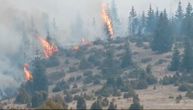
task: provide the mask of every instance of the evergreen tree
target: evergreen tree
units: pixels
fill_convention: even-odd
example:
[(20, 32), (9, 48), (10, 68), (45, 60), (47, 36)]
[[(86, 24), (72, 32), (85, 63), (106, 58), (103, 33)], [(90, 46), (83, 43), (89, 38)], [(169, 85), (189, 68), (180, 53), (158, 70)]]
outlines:
[(19, 91), (18, 95), (16, 96), (15, 103), (20, 104), (27, 104), (31, 102), (31, 97), (30, 96), (24, 88), (20, 88)]
[(79, 97), (77, 101), (77, 105), (76, 108), (79, 109), (85, 110), (86, 108), (86, 102), (82, 96), (80, 97)]
[(48, 82), (47, 78), (45, 74), (45, 67), (42, 60), (39, 58), (35, 58), (35, 59), (32, 64), (33, 66), (32, 70), (33, 76), (33, 80), (32, 84), (33, 88), (32, 86), (34, 92), (39, 91), (43, 91), (48, 92)]
[(141, 34), (144, 34), (145, 33), (146, 21), (146, 16), (144, 10), (142, 13), (140, 26), (140, 30)]
[(108, 108), (108, 110), (116, 110), (117, 108), (117, 106), (112, 102), (110, 102), (110, 104)]
[(147, 23), (146, 31), (150, 33), (153, 33), (154, 32), (155, 24), (155, 18), (154, 11), (151, 6), (152, 5), (150, 5), (147, 16), (147, 21), (146, 25)]
[(111, 14), (112, 22), (116, 32), (115, 33), (116, 35), (120, 35), (121, 34), (120, 25), (120, 21), (118, 17), (117, 9), (116, 5), (115, 0), (112, 0), (111, 7)]
[(131, 107), (130, 105), (129, 110), (143, 110), (143, 106), (140, 105), (140, 101), (138, 95), (135, 95), (133, 98), (133, 104), (131, 104)]
[(32, 97), (32, 107), (37, 107), (43, 104), (46, 100), (48, 96), (48, 94), (44, 91), (38, 91), (37, 93), (36, 91)]
[(187, 38), (186, 38), (185, 42), (184, 46), (185, 44), (184, 54), (182, 62), (183, 67), (187, 72), (191, 72), (189, 71), (193, 70), (193, 46), (192, 41)]
[(133, 61), (132, 63), (132, 55), (129, 44), (128, 37), (125, 42), (125, 52), (122, 58), (121, 59), (122, 62), (121, 65), (122, 68), (126, 68), (132, 65)]
[(137, 29), (138, 21), (136, 12), (133, 6), (132, 7), (132, 8), (130, 12), (129, 19), (129, 32), (131, 35), (135, 35)]
[(180, 65), (180, 53), (178, 49), (177, 48), (176, 46), (173, 51), (172, 60), (170, 64), (169, 70), (170, 69), (172, 71), (177, 71), (179, 69)]
[(110, 42), (107, 44), (107, 48), (106, 46), (107, 50), (106, 53), (105, 58), (102, 65), (101, 64), (102, 68), (101, 66), (102, 70), (102, 74), (105, 75), (103, 76), (107, 78), (114, 77), (117, 75), (118, 75), (119, 71), (119, 69), (118, 60), (117, 62), (114, 58), (114, 49), (111, 47)]
[(101, 101), (99, 98), (92, 104), (90, 109), (93, 110), (102, 110), (102, 106)]
[(151, 43), (151, 47), (153, 51), (156, 51), (160, 53), (166, 52), (170, 50), (172, 46), (172, 35), (170, 23), (168, 19), (166, 11), (165, 11), (161, 13), (159, 19), (158, 23), (155, 30), (153, 39)]
[(182, 65), (182, 67), (188, 72), (192, 71), (193, 67), (193, 43), (192, 45), (193, 39), (193, 23), (192, 6), (189, 2), (188, 5), (186, 9), (186, 12), (185, 17), (183, 23), (183, 31), (185, 36), (184, 45), (184, 54), (182, 62), (183, 67)]
[(189, 3), (186, 9), (186, 12), (185, 17), (183, 23), (183, 30), (182, 30), (185, 36), (185, 37), (189, 37), (189, 38), (193, 39), (193, 30), (192, 32), (193, 28), (193, 20), (192, 9), (192, 5)]
[(178, 9), (177, 7), (176, 15), (175, 15), (178, 20), (181, 21), (182, 21), (184, 16), (182, 7), (181, 0), (178, 4)]

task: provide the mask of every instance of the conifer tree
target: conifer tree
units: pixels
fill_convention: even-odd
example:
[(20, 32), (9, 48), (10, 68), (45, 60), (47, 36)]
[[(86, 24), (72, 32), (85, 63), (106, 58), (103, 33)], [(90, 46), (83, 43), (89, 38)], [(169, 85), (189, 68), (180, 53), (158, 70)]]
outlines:
[(179, 69), (180, 65), (180, 53), (176, 46), (175, 47), (173, 51), (172, 60), (173, 61), (171, 61), (169, 69), (172, 71), (177, 71)]
[(185, 44), (184, 54), (182, 62), (183, 68), (188, 72), (192, 71), (193, 69), (193, 46), (192, 41), (187, 38), (186, 38), (185, 42), (184, 46)]
[(77, 106), (76, 107), (77, 109), (86, 110), (86, 103), (85, 99), (81, 96), (80, 96), (77, 101)]
[(151, 46), (152, 50), (160, 53), (163, 53), (168, 51), (171, 50), (173, 40), (172, 37), (172, 33), (170, 23), (167, 16), (166, 10), (163, 10), (165, 11), (160, 14), (158, 23), (155, 29), (155, 30), (152, 42), (151, 41)]
[(154, 11), (151, 6), (152, 5), (150, 5), (147, 15), (147, 21), (146, 25), (147, 23), (146, 27), (147, 25), (146, 30), (147, 32), (152, 33), (154, 32), (155, 24), (155, 16)]
[(122, 58), (121, 59), (122, 62), (121, 65), (122, 68), (126, 68), (132, 65), (133, 61), (132, 63), (132, 55), (129, 44), (128, 37), (125, 42), (125, 52)]

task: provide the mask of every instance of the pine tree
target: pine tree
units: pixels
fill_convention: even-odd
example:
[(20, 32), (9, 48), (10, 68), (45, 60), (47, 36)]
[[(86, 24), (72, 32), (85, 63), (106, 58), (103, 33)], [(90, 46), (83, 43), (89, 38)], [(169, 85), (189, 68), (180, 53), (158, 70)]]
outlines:
[(118, 17), (117, 9), (116, 5), (115, 0), (112, 0), (111, 7), (111, 12), (110, 10), (111, 14), (110, 12), (111, 16), (113, 25), (115, 29), (114, 31), (117, 31), (115, 33), (116, 35), (120, 35), (121, 34), (120, 25), (120, 21)]
[(32, 97), (32, 107), (34, 107), (34, 108), (39, 106), (43, 104), (46, 100), (48, 96), (48, 94), (44, 91), (37, 91), (37, 93), (36, 91)]
[(91, 106), (90, 110), (102, 110), (102, 107), (101, 100), (97, 99)]
[(175, 25), (174, 29), (175, 28), (176, 37), (181, 38), (182, 36), (182, 30), (181, 29), (183, 21), (184, 15), (181, 2), (179, 2), (175, 17), (176, 17), (175, 24)]
[(112, 102), (110, 102), (110, 104), (108, 108), (108, 110), (116, 110), (117, 108), (117, 106)]
[(127, 68), (132, 65), (133, 61), (132, 60), (132, 55), (129, 44), (128, 37), (125, 42), (125, 52), (122, 58), (121, 59), (122, 62), (121, 65), (122, 68)]
[(24, 88), (20, 88), (18, 92), (19, 92), (17, 96), (16, 95), (15, 103), (20, 104), (26, 104), (30, 103), (31, 99), (31, 97), (30, 96)]
[(188, 72), (192, 71), (193, 69), (193, 46), (192, 41), (187, 38), (186, 38), (185, 42), (184, 46), (185, 44), (184, 54), (182, 62), (183, 68)]
[(184, 69), (185, 70), (188, 72), (192, 71), (193, 69), (193, 43), (192, 45), (193, 39), (193, 17), (192, 12), (193, 14), (192, 6), (189, 2), (188, 5), (186, 9), (186, 12), (185, 17), (183, 21), (183, 32), (185, 36), (184, 45), (184, 54), (183, 58), (182, 63), (183, 66), (182, 66)]
[(176, 15), (175, 15), (178, 20), (181, 21), (182, 21), (184, 16), (182, 7), (181, 0), (178, 4), (178, 9), (177, 7)]
[(166, 11), (165, 11), (161, 13), (159, 19), (157, 26), (156, 26), (153, 39), (151, 43), (151, 47), (153, 51), (156, 51), (160, 53), (166, 52), (170, 50), (172, 46), (173, 39), (172, 38), (172, 33), (170, 23), (168, 19)]
[(109, 42), (106, 47), (107, 48), (105, 58), (103, 61), (103, 64), (101, 66), (102, 70), (102, 74), (105, 75), (103, 76), (107, 78), (114, 77), (117, 75), (118, 75), (119, 71), (119, 67), (118, 63), (114, 58), (114, 49), (111, 47), (110, 42)]
[(177, 71), (179, 69), (180, 65), (180, 53), (176, 46), (175, 47), (173, 51), (172, 60), (173, 61), (171, 61), (169, 69), (172, 71)]
[(147, 23), (146, 31), (150, 33), (153, 33), (154, 32), (155, 24), (155, 18), (154, 11), (151, 6), (152, 5), (150, 5), (147, 16), (147, 21), (146, 25)]
[(185, 17), (183, 21), (183, 30), (182, 30), (185, 36), (185, 37), (189, 37), (189, 38), (193, 39), (193, 30), (192, 32), (193, 28), (193, 20), (192, 9), (192, 5), (189, 3), (186, 9), (186, 12)]
[(129, 14), (130, 14), (129, 17), (129, 32), (131, 35), (135, 35), (137, 29), (138, 21), (136, 12), (133, 6), (132, 6), (131, 10)]
[(140, 101), (138, 95), (134, 95), (136, 96), (133, 96), (133, 104), (131, 104), (131, 107), (130, 105), (129, 110), (143, 110), (143, 106), (140, 105)]
[(48, 91), (48, 82), (47, 78), (45, 74), (45, 67), (42, 60), (38, 57), (32, 62), (33, 67), (32, 70), (33, 76), (33, 80), (28, 83), (30, 85), (26, 85), (30, 87), (27, 88), (30, 88), (31, 91), (30, 91), (33, 95), (35, 92), (42, 91), (43, 91), (47, 93)]
[(144, 10), (142, 13), (141, 19), (141, 23), (140, 30), (141, 28), (141, 32), (143, 35), (145, 30), (146, 24), (146, 16)]

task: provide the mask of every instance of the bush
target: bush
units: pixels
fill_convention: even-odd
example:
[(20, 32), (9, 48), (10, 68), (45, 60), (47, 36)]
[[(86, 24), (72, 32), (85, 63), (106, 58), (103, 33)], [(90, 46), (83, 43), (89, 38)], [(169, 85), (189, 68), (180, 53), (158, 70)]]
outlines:
[(189, 91), (193, 90), (193, 87), (185, 83), (183, 84), (181, 84), (178, 88), (178, 90), (184, 92), (185, 91)]
[(83, 81), (84, 84), (89, 84), (93, 82), (93, 77), (91, 76), (87, 76)]
[(73, 101), (73, 98), (71, 94), (69, 92), (64, 98), (65, 102), (69, 103)]
[(15, 103), (20, 104), (27, 104), (31, 102), (31, 97), (30, 96), (26, 91), (26, 90), (21, 88), (19, 91), (19, 94), (16, 96)]
[(148, 76), (146, 80), (149, 85), (156, 84), (157, 83), (157, 79), (152, 75)]
[(145, 58), (141, 59), (142, 64), (143, 63), (147, 63), (153, 60), (152, 59), (150, 56), (149, 58)]
[(134, 96), (135, 94), (134, 90), (132, 89), (126, 93), (123, 94), (123, 98), (130, 98)]
[(102, 101), (102, 105), (103, 107), (107, 107), (109, 104), (109, 100), (106, 98), (105, 97)]
[(77, 68), (73, 66), (68, 68), (70, 69), (68, 71), (69, 73), (77, 71)]
[(39, 109), (64, 109), (62, 105), (51, 100), (49, 100), (45, 102)]
[(187, 97), (191, 99), (193, 99), (193, 92), (192, 91), (188, 91), (185, 95)]
[(148, 87), (148, 83), (144, 80), (136, 80), (131, 82), (132, 84), (130, 85), (132, 85), (134, 89), (146, 89)]
[(74, 78), (73, 76), (69, 78), (68, 81), (69, 82), (74, 82), (75, 80), (75, 76)]
[(86, 71), (82, 74), (85, 76), (92, 76), (93, 74), (93, 72), (91, 71)]
[(59, 81), (53, 89), (53, 92), (57, 92), (61, 91), (65, 89), (69, 89), (70, 88), (68, 83), (67, 83), (64, 81), (60, 81), (60, 83)]
[(99, 79), (95, 79), (93, 83), (95, 85), (101, 84), (100, 80)]
[(165, 76), (161, 81), (160, 79), (160, 83), (163, 85), (167, 85), (174, 84), (176, 82), (175, 78), (174, 78), (170, 76)]
[(83, 58), (81, 58), (80, 62), (79, 69), (83, 70), (86, 69), (91, 68), (92, 65), (90, 63), (84, 56)]
[(46, 67), (55, 67), (59, 65), (60, 63), (58, 59), (56, 58), (58, 57), (53, 57), (55, 56), (52, 57), (48, 60), (45, 61)]
[(115, 96), (119, 97), (120, 95), (121, 97), (121, 91), (117, 90), (114, 90), (112, 95)]
[(111, 88), (103, 87), (103, 88), (95, 92), (96, 95), (99, 96), (109, 97), (112, 93), (114, 90)]
[(43, 91), (38, 91), (40, 92), (35, 92), (35, 93), (32, 97), (32, 105), (33, 109), (35, 107), (37, 107), (43, 104), (44, 102), (44, 100), (45, 102), (48, 96), (48, 94), (47, 93)]
[(181, 99), (182, 101), (182, 96), (180, 95), (176, 97), (176, 103), (180, 103)]
[(79, 97), (77, 101), (77, 105), (76, 108), (79, 109), (86, 110), (86, 102), (84, 98), (83, 97)]

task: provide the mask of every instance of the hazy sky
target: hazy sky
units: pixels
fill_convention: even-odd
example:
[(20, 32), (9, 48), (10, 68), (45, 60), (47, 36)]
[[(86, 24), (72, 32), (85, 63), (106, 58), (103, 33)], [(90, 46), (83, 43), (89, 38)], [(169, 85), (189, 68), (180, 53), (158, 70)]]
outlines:
[[(4, 10), (10, 10), (19, 14), (23, 13), (24, 14), (25, 13), (25, 16), (31, 16), (35, 17), (40, 15), (42, 13), (46, 13), (48, 14), (50, 19), (51, 19), (55, 18), (58, 26), (64, 36), (60, 40), (64, 41), (64, 39), (68, 39), (71, 38), (70, 33), (71, 29), (70, 26), (74, 23), (75, 23), (77, 16), (80, 16), (86, 26), (90, 26), (93, 21), (94, 17), (98, 25), (97, 27), (98, 31), (97, 33), (100, 33), (100, 26), (101, 20), (100, 13), (101, 3), (104, 2), (109, 2), (112, 0), (0, 0), (0, 4), (4, 6)], [(148, 8), (150, 4), (151, 4), (154, 9), (158, 8), (158, 9), (162, 10), (166, 8), (170, 14), (176, 10), (177, 5), (180, 0), (115, 0), (117, 7), (119, 16), (123, 24), (127, 24), (128, 15), (129, 11), (133, 5), (138, 12), (147, 11)], [(193, 3), (193, 0), (181, 0), (183, 5), (186, 5), (188, 1), (189, 2)], [(86, 30), (87, 35), (90, 36), (94, 36), (93, 33), (88, 30)], [(11, 16), (10, 14), (9, 17)]]

